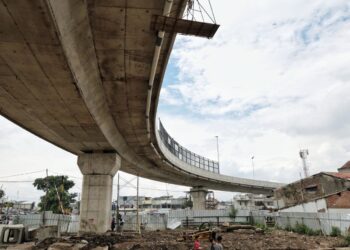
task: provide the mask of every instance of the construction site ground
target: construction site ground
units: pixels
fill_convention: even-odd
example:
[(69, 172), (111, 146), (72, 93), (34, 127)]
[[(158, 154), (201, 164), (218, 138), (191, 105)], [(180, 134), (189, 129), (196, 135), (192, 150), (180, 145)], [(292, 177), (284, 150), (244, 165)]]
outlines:
[[(192, 234), (190, 230), (179, 229), (175, 230), (144, 232), (140, 235), (136, 233), (126, 232), (122, 235), (113, 232), (100, 235), (67, 236), (59, 238), (48, 238), (40, 242), (29, 242), (8, 247), (7, 249), (25, 250), (44, 249), (52, 250), (79, 249), (84, 249), (106, 250), (108, 249), (123, 250), (187, 250), (193, 248), (193, 241), (191, 237), (186, 238), (184, 235)], [(272, 250), (293, 249), (347, 249), (348, 244), (343, 237), (317, 236), (308, 236), (280, 230), (270, 230), (263, 232), (257, 232), (253, 230), (242, 229), (231, 232), (218, 232), (223, 238), (223, 243), (224, 249), (243, 249), (241, 250), (254, 249)], [(203, 236), (200, 240), (203, 249), (210, 249), (210, 243), (207, 237)]]

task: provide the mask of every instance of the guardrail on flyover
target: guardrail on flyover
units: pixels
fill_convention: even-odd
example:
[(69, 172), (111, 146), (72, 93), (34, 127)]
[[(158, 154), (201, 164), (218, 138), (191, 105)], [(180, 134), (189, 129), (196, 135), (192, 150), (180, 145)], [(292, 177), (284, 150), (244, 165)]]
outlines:
[(159, 122), (159, 129), (158, 131), (161, 139), (163, 143), (171, 153), (179, 159), (188, 164), (208, 171), (216, 173), (220, 173), (219, 168), (219, 163), (194, 153), (182, 146), (169, 135), (162, 124), (160, 120)]

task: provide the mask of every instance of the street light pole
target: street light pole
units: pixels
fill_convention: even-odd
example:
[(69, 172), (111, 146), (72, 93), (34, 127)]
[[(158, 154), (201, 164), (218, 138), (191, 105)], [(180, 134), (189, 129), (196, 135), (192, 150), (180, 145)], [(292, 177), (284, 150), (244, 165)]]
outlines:
[(219, 141), (218, 136), (214, 136), (216, 137), (217, 147), (217, 156), (218, 166), (220, 166), (220, 162), (219, 164), (220, 161), (219, 154)]
[(254, 156), (251, 157), (252, 164), (253, 176), (253, 180), (255, 178), (254, 167)]

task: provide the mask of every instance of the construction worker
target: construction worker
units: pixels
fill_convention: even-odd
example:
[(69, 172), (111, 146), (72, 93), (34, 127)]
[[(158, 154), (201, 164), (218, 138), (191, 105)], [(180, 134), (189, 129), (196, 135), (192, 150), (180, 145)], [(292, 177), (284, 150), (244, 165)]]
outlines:
[(114, 216), (113, 216), (111, 224), (111, 230), (114, 231), (116, 226), (116, 221)]
[(196, 235), (195, 238), (193, 250), (199, 250), (203, 249), (200, 245), (199, 239), (199, 235)]
[(218, 236), (217, 239), (217, 243), (216, 241), (215, 248), (213, 249), (218, 250), (223, 250), (222, 240), (222, 236)]

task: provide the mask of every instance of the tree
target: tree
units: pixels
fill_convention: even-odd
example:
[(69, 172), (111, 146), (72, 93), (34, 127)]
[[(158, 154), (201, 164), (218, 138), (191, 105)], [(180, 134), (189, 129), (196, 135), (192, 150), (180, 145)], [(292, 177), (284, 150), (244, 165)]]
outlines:
[(237, 210), (234, 206), (233, 204), (230, 209), (229, 216), (232, 220), (235, 220), (237, 214)]
[(182, 208), (188, 208), (186, 207), (192, 208), (193, 207), (193, 203), (191, 199), (186, 199), (183, 204)]
[(5, 195), (5, 193), (3, 189), (0, 189), (0, 199), (4, 197)]
[[(0, 192), (0, 199), (2, 199), (5, 195), (5, 193), (3, 189), (2, 190), (2, 186), (1, 185)], [(2, 209), (3, 203), (1, 203), (0, 206), (0, 213), (2, 213)]]
[(52, 211), (55, 213), (65, 213), (70, 210), (70, 203), (75, 202), (76, 193), (69, 193), (68, 191), (75, 185), (73, 181), (69, 180), (67, 176), (47, 176), (49, 177), (35, 179), (33, 185), (39, 190), (46, 192), (46, 194), (40, 197), (40, 201), (38, 205), (41, 211)]

